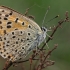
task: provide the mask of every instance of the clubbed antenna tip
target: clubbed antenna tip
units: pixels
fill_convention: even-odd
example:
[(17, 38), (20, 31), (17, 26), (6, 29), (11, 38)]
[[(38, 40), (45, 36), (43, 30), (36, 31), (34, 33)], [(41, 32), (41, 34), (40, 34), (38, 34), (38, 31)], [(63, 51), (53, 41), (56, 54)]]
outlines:
[(54, 17), (56, 18), (60, 16), (58, 15), (56, 16)]
[(56, 16), (48, 21), (47, 20), (46, 24), (54, 19), (59, 17), (59, 15)]

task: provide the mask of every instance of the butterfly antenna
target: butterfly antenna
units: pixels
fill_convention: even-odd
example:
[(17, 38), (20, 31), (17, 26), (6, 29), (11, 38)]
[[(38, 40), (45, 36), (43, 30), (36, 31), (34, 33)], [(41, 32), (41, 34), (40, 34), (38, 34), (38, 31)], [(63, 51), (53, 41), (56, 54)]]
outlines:
[(35, 3), (30, 7), (29, 8), (29, 9), (35, 6), (39, 7), (40, 8), (45, 8), (40, 6), (39, 5)]
[(49, 6), (46, 12), (43, 20), (42, 25), (43, 26), (46, 16), (50, 8), (50, 6)]
[(47, 20), (46, 24), (51, 21), (54, 20), (54, 19), (59, 17), (59, 15), (56, 16), (48, 21)]

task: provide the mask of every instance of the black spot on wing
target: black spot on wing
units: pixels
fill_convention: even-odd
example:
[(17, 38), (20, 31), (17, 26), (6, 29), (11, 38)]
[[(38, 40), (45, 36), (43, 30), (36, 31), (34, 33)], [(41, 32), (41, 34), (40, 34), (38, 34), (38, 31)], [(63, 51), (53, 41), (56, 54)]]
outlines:
[(12, 32), (12, 35), (14, 35), (14, 32)]
[(5, 46), (2, 47), (5, 48)]
[(17, 49), (14, 51), (17, 52)]
[(5, 53), (4, 56), (5, 57), (6, 57)]
[(6, 34), (6, 30), (4, 30), (4, 34)]
[(9, 19), (5, 17), (4, 20), (8, 20)]
[(1, 16), (0, 18), (1, 20)]
[(2, 12), (5, 12), (3, 9)]
[(2, 24), (2, 21), (0, 21), (0, 24)]
[(24, 22), (22, 22), (22, 25), (24, 25)]
[(2, 27), (4, 26), (0, 26), (0, 29), (4, 28)]
[(7, 43), (10, 43), (10, 41), (7, 41)]
[(10, 54), (8, 57), (9, 58), (11, 58)]
[(26, 39), (29, 40), (29, 38)]
[(14, 14), (13, 13), (12, 10), (9, 14), (10, 15)]
[(28, 43), (27, 45), (29, 46), (31, 44)]
[(4, 53), (6, 50), (7, 49), (4, 49)]
[(18, 41), (16, 41), (16, 44), (18, 44)]
[(17, 23), (19, 19), (17, 17), (15, 20), (16, 24)]
[(11, 28), (11, 25), (7, 25), (7, 28)]
[(22, 31), (19, 32), (22, 34)]
[(31, 28), (30, 24), (29, 27), (30, 28)]
[(16, 36), (11, 37), (14, 38), (16, 38)]
[(27, 34), (30, 35), (30, 33)]
[(6, 14), (5, 17), (8, 17), (10, 15)]
[(18, 28), (15, 28), (15, 30), (18, 30)]
[(4, 37), (4, 40), (6, 40), (6, 37)]
[[(2, 37), (0, 37), (0, 41), (2, 41)], [(1, 47), (1, 43), (0, 45)]]
[(13, 22), (7, 22), (7, 24), (11, 24)]
[(1, 47), (0, 50), (2, 49)]
[(24, 49), (24, 47), (21, 48)]

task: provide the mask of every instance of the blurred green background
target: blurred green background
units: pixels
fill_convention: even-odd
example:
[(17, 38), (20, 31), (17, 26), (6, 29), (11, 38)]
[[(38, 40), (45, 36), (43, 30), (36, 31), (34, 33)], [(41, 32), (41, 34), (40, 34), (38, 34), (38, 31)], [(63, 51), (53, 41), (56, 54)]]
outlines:
[[(50, 9), (46, 17), (45, 23), (46, 22), (52, 18), (57, 15), (61, 15), (56, 19), (55, 19), (52, 21), (48, 23), (47, 24), (48, 29), (50, 26), (57, 25), (57, 24), (59, 20), (64, 18), (65, 16), (65, 12), (68, 11), (70, 15), (70, 0), (0, 0), (0, 5), (3, 5), (11, 8), (14, 9), (19, 12), (23, 14), (24, 14), (27, 8), (30, 8), (29, 12), (27, 13), (33, 15), (35, 18), (35, 20), (41, 27), (44, 16), (45, 13), (47, 8), (48, 8), (49, 5), (50, 7)], [(70, 70), (70, 22), (68, 23), (69, 22), (65, 23), (62, 25), (62, 28), (59, 28), (55, 34), (53, 40), (48, 43), (48, 44), (50, 48), (50, 49), (54, 47), (54, 44), (58, 44), (58, 48), (53, 52), (50, 58), (50, 59), (55, 61), (55, 64), (54, 65), (47, 68), (47, 70)], [(0, 59), (0, 70), (2, 70), (3, 67), (6, 60), (4, 60), (1, 56)], [(12, 67), (8, 69), (10, 70), (23, 70), (21, 67), (21, 64), (19, 64), (18, 67)], [(25, 64), (27, 68), (28, 68), (28, 63), (24, 63), (24, 66)], [(25, 69), (25, 70), (29, 70), (29, 69)], [(46, 70), (45, 68), (44, 70)], [(34, 5), (35, 4), (37, 5)], [(48, 33), (49, 35), (49, 32)]]

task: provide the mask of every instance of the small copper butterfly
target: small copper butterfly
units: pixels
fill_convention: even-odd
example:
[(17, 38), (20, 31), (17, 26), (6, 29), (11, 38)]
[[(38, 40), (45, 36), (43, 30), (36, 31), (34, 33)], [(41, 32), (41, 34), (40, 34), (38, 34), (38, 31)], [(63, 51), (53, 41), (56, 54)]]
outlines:
[(33, 20), (28, 17), (17, 12), (11, 9), (4, 6), (0, 6), (0, 54), (3, 58), (8, 59), (8, 60), (13, 62), (16, 61), (16, 62), (21, 60), (25, 58), (30, 51), (34, 49), (34, 48), (39, 46), (45, 39), (47, 34), (47, 29), (44, 27), (40, 28), (40, 26)]

